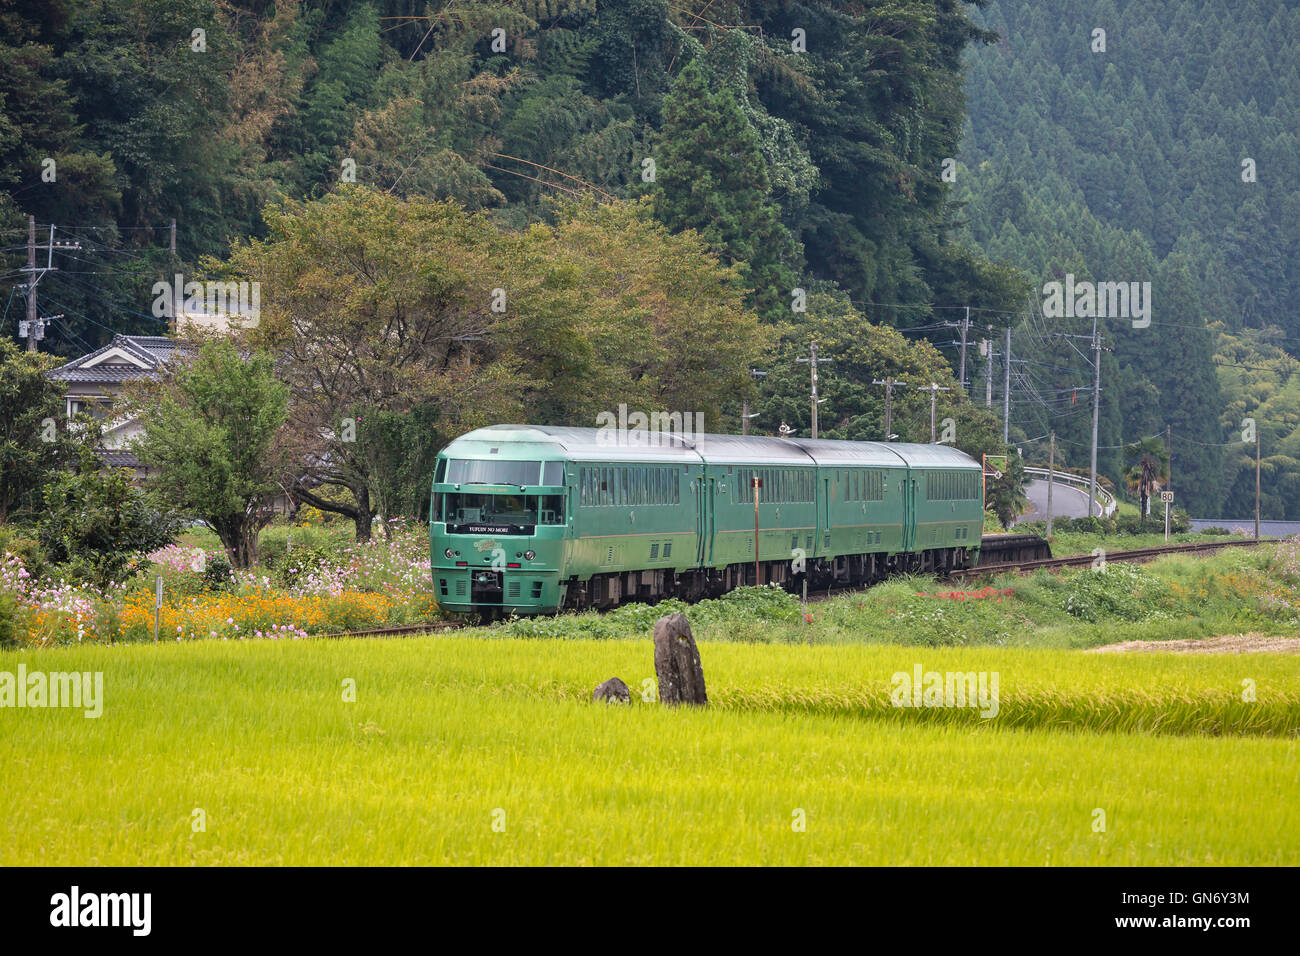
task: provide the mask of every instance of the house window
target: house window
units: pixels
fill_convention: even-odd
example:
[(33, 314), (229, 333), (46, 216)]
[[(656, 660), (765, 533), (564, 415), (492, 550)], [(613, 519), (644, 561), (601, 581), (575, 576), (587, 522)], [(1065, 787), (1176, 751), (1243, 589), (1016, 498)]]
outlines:
[(66, 404), (69, 418), (88, 413), (93, 419), (100, 420), (106, 418), (109, 414), (111, 406), (109, 402), (86, 397), (79, 398), (69, 398)]

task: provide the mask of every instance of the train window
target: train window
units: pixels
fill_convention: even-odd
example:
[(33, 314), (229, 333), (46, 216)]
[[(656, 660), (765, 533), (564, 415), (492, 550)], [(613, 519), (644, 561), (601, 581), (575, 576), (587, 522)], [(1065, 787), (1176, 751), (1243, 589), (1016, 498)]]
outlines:
[(562, 486), (565, 482), (565, 471), (563, 462), (545, 462), (543, 468), (543, 473), (542, 484), (548, 486)]
[(469, 484), (514, 484), (524, 486), (537, 485), (541, 469), (541, 461), (475, 460), (453, 460), (448, 460), (445, 480), (450, 483)]
[(447, 461), (446, 459), (439, 459), (436, 464), (434, 480), (435, 483), (444, 483)]
[(947, 471), (929, 473), (926, 480), (927, 496), (928, 500), (977, 500), (979, 496), (979, 483), (978, 476), (970, 472), (958, 472)]
[(565, 495), (545, 495), (540, 497), (540, 507), (538, 519), (538, 523), (544, 525), (561, 525), (565, 523)]

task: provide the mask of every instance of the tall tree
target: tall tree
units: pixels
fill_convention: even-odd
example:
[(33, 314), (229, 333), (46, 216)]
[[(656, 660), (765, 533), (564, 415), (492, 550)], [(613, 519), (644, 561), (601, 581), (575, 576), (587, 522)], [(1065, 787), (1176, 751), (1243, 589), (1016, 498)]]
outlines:
[(776, 317), (787, 307), (797, 283), (798, 251), (790, 234), (780, 220), (780, 208), (768, 198), (769, 183), (756, 131), (750, 126), (733, 92), (729, 88), (711, 89), (702, 66), (693, 60), (676, 78), (663, 106), (664, 121), (656, 148), (656, 216), (672, 230), (695, 229), (722, 255), (724, 261), (740, 265), (740, 278), (760, 312)]
[(181, 511), (201, 519), (221, 539), (233, 568), (246, 568), (257, 562), (259, 531), (272, 519), (274, 499), (287, 490), (291, 473), (284, 427), (287, 416), (288, 387), (276, 377), (274, 363), (269, 353), (240, 351), (231, 341), (205, 343), (191, 364), (182, 364), (164, 379), (143, 384), (134, 402), (145, 432), (134, 447), (141, 461), (151, 469), (150, 484)]

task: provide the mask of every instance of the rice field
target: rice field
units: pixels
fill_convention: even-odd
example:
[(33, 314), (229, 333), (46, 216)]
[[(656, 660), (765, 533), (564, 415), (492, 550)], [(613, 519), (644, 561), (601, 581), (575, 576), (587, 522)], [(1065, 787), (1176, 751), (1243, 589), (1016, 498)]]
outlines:
[[(266, 864), (738, 864), (1294, 865), (1300, 862), (1300, 665), (1287, 655), (1089, 655), (1073, 649), (701, 643), (710, 708), (668, 710), (654, 701), (650, 641), (526, 638), (476, 634), (390, 640), (202, 642), (30, 649), (0, 654), (0, 671), (103, 671), (105, 708), (97, 720), (67, 709), (0, 709), (0, 788), (8, 837), (0, 848), (0, 865)], [(997, 715), (985, 720), (974, 707), (895, 707), (896, 675), (916, 672), (997, 674)], [(632, 706), (594, 705), (590, 689), (617, 674), (633, 689)]]

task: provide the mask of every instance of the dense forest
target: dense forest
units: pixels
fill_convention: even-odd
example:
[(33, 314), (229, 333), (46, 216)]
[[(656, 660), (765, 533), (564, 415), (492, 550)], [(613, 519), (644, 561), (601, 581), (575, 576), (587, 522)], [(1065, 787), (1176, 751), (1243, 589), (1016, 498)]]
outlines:
[[(938, 418), (953, 418), (960, 447), (993, 451), (1000, 442), (1004, 329), (1012, 326), (1011, 438), (1029, 460), (1045, 462), (1049, 429), (1067, 466), (1087, 467), (1092, 376), (1089, 321), (1042, 315), (1042, 283), (1066, 277), (1153, 283), (1150, 327), (1103, 321), (1100, 469), (1122, 487), (1125, 443), (1170, 430), (1174, 489), (1193, 514), (1249, 512), (1241, 418), (1257, 415), (1265, 449), (1265, 515), (1300, 514), (1300, 381), (1292, 354), (1300, 333), (1285, 309), (1300, 278), (1294, 197), (1297, 9), (1259, 2), (1229, 13), (1209, 3), (707, 0), (114, 0), (6, 0), (0, 4), (0, 236), (6, 336), (16, 334), (30, 214), (55, 268), (39, 282), (40, 313), (53, 316), (41, 350), (70, 357), (102, 344), (114, 331), (159, 334), (167, 324), (150, 311), (153, 282), (175, 273), (252, 275), (264, 266), (247, 242), (279, 244), (270, 221), (311, 221), (310, 205), (355, 187), (403, 201), (450, 200), (506, 237), (544, 227), (557, 257), (582, 255), (581, 230), (623, 221), (638, 238), (621, 249), (586, 242), (586, 255), (633, 263), (637, 241), (669, 255), (643, 224), (647, 215), (673, 234), (694, 231), (742, 296), (753, 349), (723, 350), (727, 398), (701, 397), (713, 427), (737, 431), (746, 388), (757, 432), (809, 428), (807, 350), (815, 339), (823, 356), (821, 434), (858, 440), (883, 438), (886, 377), (939, 386)], [(591, 403), (616, 407), (629, 356), (602, 345), (575, 380), (556, 362), (517, 414), (590, 424)], [(472, 350), (485, 369), (555, 351), (560, 331), (541, 349), (501, 338), (540, 333), (518, 313)], [(911, 387), (892, 391), (892, 434), (929, 441), (930, 395)], [(969, 315), (968, 403), (957, 384), (956, 322)], [(548, 296), (587, 268), (576, 258), (568, 274), (523, 272)], [(993, 340), (993, 410), (985, 411), (980, 339)], [(603, 225), (578, 208), (593, 202), (628, 206)], [(667, 350), (690, 351), (689, 333)], [(406, 413), (410, 394), (386, 410)]]
[[(1263, 514), (1300, 518), (1300, 382), (1293, 356), (1300, 353), (1300, 249), (1295, 230), (1300, 218), (1300, 123), (1300, 5), (1279, 0), (1256, 0), (1228, 5), (1202, 0), (1046, 0), (995, 0), (970, 18), (1001, 37), (996, 44), (971, 47), (967, 61), (969, 112), (955, 186), (965, 205), (962, 236), (989, 257), (1022, 268), (1039, 289), (1072, 273), (1077, 279), (1153, 282), (1150, 325), (1104, 319), (1099, 454), (1105, 472), (1119, 478), (1124, 467), (1119, 445), (1170, 433), (1174, 492), (1192, 514), (1244, 517), (1254, 510), (1254, 441), (1243, 442), (1243, 418), (1257, 418), (1262, 444)], [(1013, 332), (1013, 413), (1013, 433), (1034, 460), (1046, 459), (1046, 432), (1056, 428), (1059, 452), (1071, 466), (1087, 467), (1090, 436), (1091, 320), (1049, 318), (1034, 307)]]

